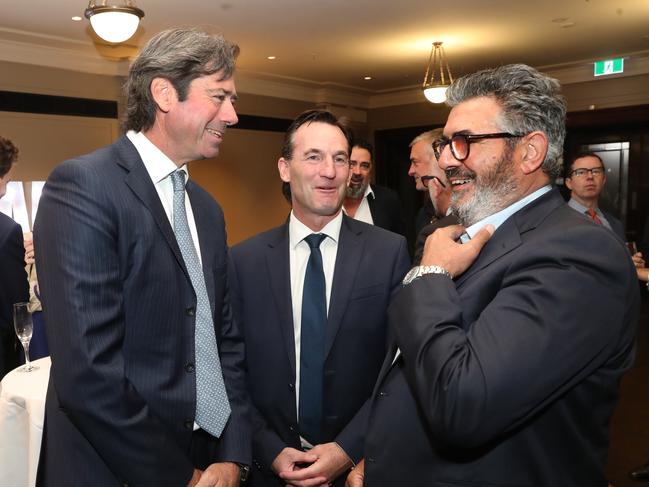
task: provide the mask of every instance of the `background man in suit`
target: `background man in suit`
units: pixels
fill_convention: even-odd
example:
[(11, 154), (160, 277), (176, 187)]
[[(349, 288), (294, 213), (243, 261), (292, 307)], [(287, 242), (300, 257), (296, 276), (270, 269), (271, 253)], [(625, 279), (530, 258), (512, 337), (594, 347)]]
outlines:
[[(409, 176), (413, 177), (416, 189), (423, 192), (427, 192), (428, 190), (422, 179), (423, 176), (429, 175), (430, 165), (433, 161), (436, 161), (432, 147), (432, 143), (442, 135), (442, 128), (437, 128), (420, 134), (413, 139), (410, 144), (410, 164), (408, 172)], [(415, 234), (418, 235), (424, 227), (438, 219), (438, 212), (435, 207), (428, 194), (426, 194), (423, 204), (417, 214), (415, 222)]]
[[(394, 365), (390, 356), (377, 383), (366, 444), (364, 468), (365, 486), (405, 485), (412, 486), (449, 485), (606, 486), (605, 466), (608, 446), (608, 425), (615, 406), (621, 374), (632, 364), (639, 296), (635, 272), (623, 243), (607, 230), (576, 214), (550, 184), (560, 172), (566, 108), (558, 82), (525, 65), (510, 65), (469, 75), (455, 81), (446, 93), (451, 110), (441, 140), (435, 143), (440, 163), (453, 187), (452, 208), (463, 224), (437, 230), (427, 240), (421, 266), (413, 269), (389, 308), (389, 322), (400, 351)], [(350, 485), (362, 485), (362, 466), (350, 474)]]
[(172, 29), (152, 37), (132, 65), (127, 80), (127, 134), (112, 145), (60, 165), (53, 171), (44, 189), (35, 226), (35, 251), (52, 362), (38, 484), (58, 487), (131, 485), (138, 486), (238, 486), (240, 471), (236, 463), (249, 463), (249, 437), (245, 407), (242, 342), (231, 318), (228, 293), (226, 240), (222, 210), (210, 195), (191, 181), (184, 184), (188, 161), (216, 157), (227, 127), (238, 122), (233, 105), (236, 95), (233, 72), (239, 47), (220, 37), (192, 29)]
[[(421, 176), (421, 182), (427, 189), (429, 193), (431, 203), (434, 209), (435, 213), (434, 219), (422, 228), (418, 235), (415, 243), (413, 265), (419, 265), (423, 252), (425, 242), (428, 236), (437, 229), (450, 225), (459, 223), (457, 217), (450, 212), (450, 203), (452, 191), (450, 183), (441, 169), (436, 157), (433, 153), (429, 160), (427, 175)], [(438, 137), (442, 135), (440, 129)], [(431, 151), (432, 149), (432, 141), (431, 142)]]
[[(12, 304), (20, 302), (25, 302), (29, 300), (29, 288), (25, 269), (23, 239), (22, 229), (15, 221), (0, 212), (0, 374), (0, 379), (18, 365), (17, 342), (13, 324), (13, 311)], [(6, 187), (11, 178), (11, 170), (17, 158), (18, 150), (11, 141), (0, 136), (0, 199), (6, 194)]]
[(233, 247), (231, 270), (235, 317), (239, 320), (245, 338), (249, 388), (254, 407), (253, 466), (251, 470), (251, 485), (256, 486), (292, 485), (297, 486), (344, 483), (344, 473), (361, 457), (368, 412), (367, 403), (386, 352), (386, 306), (408, 267), (407, 246), (404, 237), (347, 217), (341, 210), (348, 180), (350, 139), (347, 131), (330, 111), (312, 110), (301, 114), (288, 129), (278, 166), (281, 179), (291, 186), (292, 211), (286, 224), (256, 236)]
[(350, 167), (351, 175), (343, 205), (347, 214), (354, 219), (379, 226), (393, 232), (403, 235), (405, 230), (400, 201), (396, 192), (391, 189), (374, 184), (370, 184), (371, 177), (373, 170), (373, 148), (369, 142), (358, 139), (353, 142), (350, 160)]
[(565, 179), (565, 184), (571, 191), (571, 197), (568, 203), (570, 207), (581, 213), (586, 215), (594, 221), (614, 232), (621, 240), (625, 240), (624, 226), (621, 221), (608, 212), (603, 212), (598, 205), (599, 198), (606, 181), (606, 169), (600, 157), (594, 153), (587, 153), (579, 156), (570, 164), (568, 173)]

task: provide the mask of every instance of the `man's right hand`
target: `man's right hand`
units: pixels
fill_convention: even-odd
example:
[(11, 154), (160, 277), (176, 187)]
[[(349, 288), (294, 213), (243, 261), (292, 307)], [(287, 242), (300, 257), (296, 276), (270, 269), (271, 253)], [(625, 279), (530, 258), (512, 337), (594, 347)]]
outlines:
[(345, 487), (363, 487), (364, 483), (364, 459), (361, 459), (355, 467), (351, 471), (348, 475), (346, 480)]
[(194, 487), (199, 481), (201, 477), (202, 473), (202, 471), (197, 469), (194, 469), (193, 474), (188, 484), (187, 483), (187, 487)]
[(291, 471), (301, 468), (299, 464), (311, 464), (317, 460), (317, 456), (312, 454), (289, 447), (285, 447), (274, 460), (271, 466), (272, 469), (278, 476), (280, 472)]

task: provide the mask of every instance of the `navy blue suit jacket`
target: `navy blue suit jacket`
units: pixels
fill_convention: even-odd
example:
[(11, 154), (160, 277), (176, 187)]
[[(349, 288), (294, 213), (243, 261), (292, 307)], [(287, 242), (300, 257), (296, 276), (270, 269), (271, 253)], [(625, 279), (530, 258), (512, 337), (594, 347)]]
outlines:
[(608, 424), (617, 401), (619, 379), (632, 363), (639, 298), (636, 274), (623, 243), (602, 227), (587, 220), (565, 204), (557, 190), (551, 190), (513, 215), (500, 226), (468, 270), (454, 281), (442, 275), (425, 275), (401, 289), (389, 308), (389, 323), (402, 354), (392, 366), (393, 353), (388, 356), (374, 394), (366, 445), (365, 487), (407, 485), (412, 487), (481, 486), (607, 486), (605, 468), (608, 443)]
[[(410, 263), (404, 237), (374, 226), (343, 216), (331, 293), (325, 347), (323, 407), (323, 442), (336, 441), (355, 462), (361, 457), (368, 412), (363, 406), (370, 396), (387, 349), (387, 323), (386, 308), (393, 293), (398, 287)], [(232, 248), (232, 282), (234, 310), (244, 334), (248, 368), (248, 380), (254, 415), (252, 486), (282, 485), (270, 470), (271, 463), (285, 446), (300, 449), (295, 390), (295, 348), (290, 283), (288, 223), (254, 237)]]
[[(193, 472), (190, 449), (195, 411), (194, 330), (196, 298), (177, 242), (156, 190), (133, 144), (124, 136), (112, 145), (59, 165), (50, 176), (42, 194), (34, 232), (40, 286), (52, 366), (46, 405), (45, 431), (37, 484), (57, 487), (130, 485), (141, 486), (185, 486)], [(243, 377), (243, 345), (231, 318), (227, 279), (227, 249), (222, 210), (208, 193), (189, 180), (187, 188), (197, 227), (203, 267), (232, 414), (221, 438), (214, 442), (210, 460), (249, 463), (249, 438), (245, 407), (245, 383)]]
[(18, 365), (17, 361), (16, 346), (17, 342), (13, 326), (12, 305), (19, 302), (27, 302), (29, 298), (29, 287), (27, 275), (25, 271), (23, 236), (21, 227), (15, 221), (0, 212), (0, 344), (0, 379), (7, 373)]

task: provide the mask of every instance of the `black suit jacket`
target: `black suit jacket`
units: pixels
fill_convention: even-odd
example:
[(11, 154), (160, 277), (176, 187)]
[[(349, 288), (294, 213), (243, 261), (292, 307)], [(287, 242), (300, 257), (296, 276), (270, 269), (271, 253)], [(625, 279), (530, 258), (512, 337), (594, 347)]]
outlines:
[[(37, 484), (56, 486), (185, 486), (195, 466), (189, 456), (195, 411), (194, 330), (196, 298), (175, 237), (154, 186), (133, 144), (124, 136), (114, 144), (58, 166), (50, 176), (42, 194), (34, 232), (41, 294), (52, 365), (46, 405), (45, 429)], [(250, 463), (243, 372), (243, 344), (232, 321), (228, 296), (226, 240), (222, 210), (209, 194), (189, 180), (187, 188), (197, 226), (202, 262), (232, 415), (219, 441), (214, 440), (209, 460)]]
[(623, 244), (607, 230), (583, 218), (566, 205), (557, 191), (551, 190), (506, 220), (484, 247), (474, 264), (454, 281), (440, 275), (427, 275), (404, 287), (390, 305), (389, 320), (402, 354), (393, 367), (390, 355), (376, 386), (366, 445), (365, 487), (395, 485), (422, 486), (606, 486), (605, 466), (608, 443), (608, 424), (617, 401), (619, 378), (632, 363), (639, 298), (636, 274)]
[(459, 224), (460, 223), (458, 219), (455, 215), (451, 214), (437, 220), (424, 226), (418, 235), (415, 243), (413, 263), (416, 266), (420, 264), (426, 240), (428, 236), (436, 230), (447, 226)]
[(29, 285), (25, 269), (23, 237), (20, 225), (4, 214), (0, 213), (0, 379), (7, 373), (18, 365), (17, 352), (16, 346), (17, 342), (13, 324), (13, 311), (12, 304), (20, 302), (27, 302), (29, 298)]
[[(392, 293), (398, 288), (409, 264), (405, 238), (343, 215), (329, 307), (325, 351), (323, 406), (324, 423), (323, 442), (336, 441), (354, 461), (361, 458), (368, 410), (362, 407), (370, 396), (387, 349), (387, 332), (386, 309)], [(271, 463), (284, 447), (300, 448), (295, 391), (295, 351), (290, 280), (288, 223), (232, 247), (232, 281), (235, 316), (239, 318), (246, 342), (249, 388), (254, 407), (253, 463), (251, 486), (283, 485), (270, 469)]]
[(374, 196), (368, 194), (368, 202), (374, 225), (405, 236), (405, 224), (401, 204), (397, 193), (393, 190), (389, 188), (375, 185), (371, 185)]

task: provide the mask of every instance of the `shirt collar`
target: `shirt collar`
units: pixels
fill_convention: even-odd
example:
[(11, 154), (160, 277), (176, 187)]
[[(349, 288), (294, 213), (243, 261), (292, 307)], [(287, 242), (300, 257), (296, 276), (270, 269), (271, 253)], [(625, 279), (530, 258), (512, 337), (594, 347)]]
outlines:
[(372, 198), (376, 198), (375, 197), (371, 184), (368, 184), (364, 193), (363, 198), (367, 198), (369, 196), (367, 195), (372, 195)]
[[(571, 198), (568, 203), (569, 207), (570, 206), (581, 213), (586, 213), (589, 208), (585, 206), (576, 200), (572, 198)], [(597, 214), (601, 214), (601, 212), (598, 207), (593, 208)]]
[(469, 237), (462, 236), (462, 242), (474, 237), (476, 233), (488, 224), (492, 224), (496, 230), (500, 226), (512, 215), (527, 205), (547, 192), (551, 189), (551, 185), (546, 185), (496, 213), (489, 216), (465, 229), (465, 233)]
[(289, 232), (290, 248), (295, 249), (296, 247), (304, 238), (313, 233), (322, 233), (337, 243), (338, 241), (342, 223), (343, 212), (341, 211), (327, 224), (318, 232), (315, 232), (300, 221), (295, 215), (293, 211), (291, 211), (289, 219)]
[[(126, 135), (133, 144), (138, 152), (151, 179), (155, 185), (166, 178), (178, 169), (177, 165), (170, 159), (141, 132), (136, 132), (130, 129)], [(185, 164), (179, 169), (185, 172), (185, 181), (188, 181), (188, 171)]]

